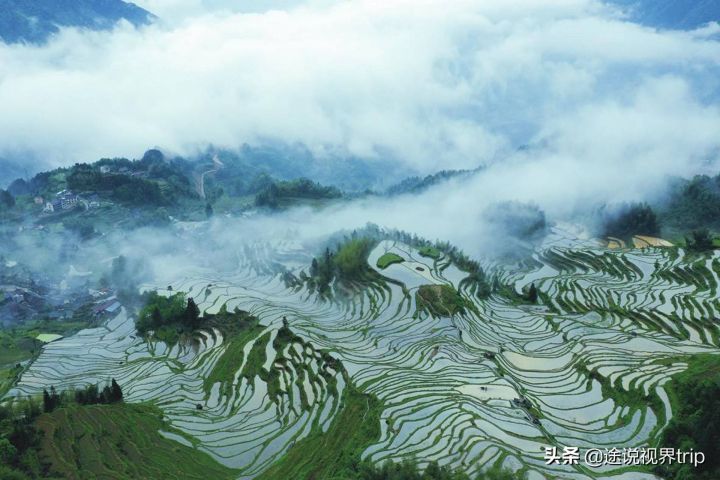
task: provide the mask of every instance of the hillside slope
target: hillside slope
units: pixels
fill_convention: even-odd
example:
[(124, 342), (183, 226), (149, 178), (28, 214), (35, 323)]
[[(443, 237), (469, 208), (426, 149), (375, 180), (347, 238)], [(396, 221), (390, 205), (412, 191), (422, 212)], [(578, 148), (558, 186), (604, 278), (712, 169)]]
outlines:
[(142, 25), (150, 22), (155, 17), (145, 10), (133, 4), (118, 0), (0, 0), (0, 39), (7, 43), (25, 42), (36, 43), (41, 43), (45, 41), (53, 34), (58, 32), (60, 27), (78, 27), (96, 30), (110, 28), (118, 22), (123, 19), (135, 25)]

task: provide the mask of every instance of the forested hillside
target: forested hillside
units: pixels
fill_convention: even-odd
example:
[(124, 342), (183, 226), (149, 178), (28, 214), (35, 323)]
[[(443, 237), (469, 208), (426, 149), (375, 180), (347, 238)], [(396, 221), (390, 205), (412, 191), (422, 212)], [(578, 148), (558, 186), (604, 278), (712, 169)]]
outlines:
[(96, 30), (110, 28), (121, 20), (125, 20), (135, 25), (147, 24), (154, 18), (152, 14), (134, 4), (118, 0), (0, 0), (0, 39), (7, 43), (21, 42), (40, 43), (45, 41), (53, 34), (57, 33), (60, 27), (78, 27)]

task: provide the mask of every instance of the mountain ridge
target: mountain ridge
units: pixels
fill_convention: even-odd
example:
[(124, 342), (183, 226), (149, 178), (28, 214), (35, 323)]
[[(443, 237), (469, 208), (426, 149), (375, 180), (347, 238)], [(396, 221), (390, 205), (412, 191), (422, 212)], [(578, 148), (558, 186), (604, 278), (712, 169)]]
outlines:
[(136, 26), (146, 25), (154, 19), (154, 15), (134, 4), (120, 0), (0, 0), (0, 40), (6, 43), (43, 43), (59, 31), (61, 27), (76, 27), (97, 30), (110, 29), (119, 21), (125, 20)]

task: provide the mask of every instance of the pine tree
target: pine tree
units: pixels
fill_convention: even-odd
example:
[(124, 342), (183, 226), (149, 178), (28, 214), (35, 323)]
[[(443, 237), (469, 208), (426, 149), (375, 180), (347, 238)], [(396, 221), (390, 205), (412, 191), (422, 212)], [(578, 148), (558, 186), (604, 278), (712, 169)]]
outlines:
[(113, 378), (111, 382), (112, 400), (114, 402), (121, 402), (123, 399), (123, 393), (120, 386), (119, 385), (114, 378)]
[(57, 392), (54, 386), (50, 386), (50, 391), (51, 409), (53, 410), (55, 409), (60, 405), (61, 401), (60, 395)]
[(200, 311), (195, 303), (192, 297), (188, 299), (187, 306), (185, 314), (186, 325), (194, 329), (198, 328), (199, 326)]
[(86, 404), (97, 404), (99, 400), (99, 396), (98, 387), (96, 384), (92, 384), (87, 387), (85, 397)]
[(52, 410), (52, 400), (47, 390), (43, 388), (43, 411), (46, 413), (50, 413)]
[(111, 392), (109, 386), (106, 385), (102, 390), (100, 393), (99, 399), (99, 403), (103, 404), (107, 404), (111, 403)]
[(538, 292), (534, 284), (535, 283), (532, 283), (529, 289), (528, 294), (528, 300), (532, 303), (537, 303), (538, 297)]

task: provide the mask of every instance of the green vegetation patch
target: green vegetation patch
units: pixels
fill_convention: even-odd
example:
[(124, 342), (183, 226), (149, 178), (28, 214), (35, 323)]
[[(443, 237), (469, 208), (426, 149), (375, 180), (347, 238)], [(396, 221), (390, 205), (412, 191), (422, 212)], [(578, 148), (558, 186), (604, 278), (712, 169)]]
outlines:
[[(439, 466), (436, 462), (431, 462), (423, 471), (415, 460), (408, 459), (400, 463), (387, 462), (381, 465), (375, 465), (367, 460), (361, 460), (361, 455), (364, 450), (379, 439), (382, 406), (377, 398), (372, 395), (364, 394), (350, 383), (344, 394), (342, 407), (325, 434), (316, 424), (310, 435), (294, 444), (282, 458), (255, 480), (291, 479), (298, 480), (470, 480), (470, 476), (459, 470)], [(478, 480), (517, 480), (526, 479), (525, 475), (508, 472), (495, 468), (471, 478)]]
[(682, 480), (711, 480), (720, 478), (720, 355), (703, 354), (692, 357), (686, 370), (674, 376), (665, 386), (672, 405), (673, 416), (663, 433), (659, 445), (661, 447), (680, 449), (686, 452), (692, 450), (705, 453), (705, 463), (696, 467), (689, 464), (673, 463), (669, 465), (658, 465), (655, 472), (663, 477)]
[(342, 192), (337, 188), (330, 186), (324, 186), (305, 178), (288, 181), (274, 181), (256, 195), (255, 200), (255, 204), (262, 207), (277, 208), (293, 205), (300, 200), (319, 200), (336, 199), (342, 197)]
[[(233, 312), (228, 312), (224, 306), (218, 314), (206, 314), (201, 317), (199, 309), (192, 298), (186, 298), (184, 293), (179, 292), (171, 296), (160, 295), (156, 292), (151, 292), (145, 296), (145, 303), (139, 314), (136, 323), (136, 329), (142, 335), (148, 335), (152, 330), (155, 339), (164, 341), (170, 344), (175, 344), (183, 337), (191, 339), (194, 332), (200, 329), (209, 329), (216, 328), (222, 332), (226, 339), (244, 332), (249, 328), (257, 325), (259, 320), (246, 312), (237, 309)], [(205, 292), (210, 292), (209, 285)]]
[(393, 264), (400, 263), (405, 261), (402, 257), (394, 253), (386, 253), (379, 258), (377, 262), (377, 268), (384, 269), (388, 267)]
[(359, 479), (358, 472), (361, 453), (380, 437), (380, 420), (381, 406), (379, 400), (371, 395), (364, 394), (350, 384), (344, 393), (342, 407), (325, 434), (316, 424), (310, 435), (296, 443), (283, 458), (260, 476), (256, 480), (297, 479)]
[(186, 300), (184, 293), (177, 293), (168, 297), (160, 295), (156, 292), (151, 292), (147, 297), (145, 305), (140, 312), (136, 324), (136, 329), (140, 334), (145, 335), (152, 331), (155, 333), (155, 337), (171, 344), (177, 343), (181, 333), (190, 333), (199, 327), (199, 310), (192, 299)]
[(434, 259), (439, 259), (441, 255), (441, 251), (436, 248), (431, 246), (424, 246), (419, 249), (419, 254), (422, 256)]
[(204, 379), (204, 389), (208, 394), (215, 382), (222, 382), (221, 393), (228, 394), (233, 382), (234, 376), (244, 359), (244, 349), (246, 345), (260, 334), (264, 328), (255, 322), (253, 325), (229, 338), (224, 339), (227, 345), (223, 353), (218, 360), (210, 373)]
[(610, 379), (600, 374), (597, 369), (589, 370), (584, 362), (580, 361), (575, 367), (578, 371), (588, 377), (588, 381), (595, 380), (600, 383), (603, 397), (608, 398), (612, 398), (616, 404), (629, 407), (629, 412), (626, 416), (626, 420), (637, 410), (652, 409), (658, 418), (660, 424), (664, 423), (665, 411), (662, 402), (656, 393), (653, 391), (647, 396), (642, 389), (634, 388), (627, 390), (622, 386), (621, 378), (616, 379), (615, 383), (611, 383)]
[(427, 312), (434, 317), (452, 316), (459, 313), (465, 313), (466, 309), (475, 309), (474, 305), (470, 302), (464, 299), (456, 289), (450, 285), (446, 284), (440, 285), (424, 285), (419, 287), (416, 293), (416, 301), (418, 310)]
[(635, 204), (624, 204), (616, 207), (614, 211), (605, 212), (605, 217), (603, 221), (603, 235), (606, 237), (614, 237), (622, 239), (629, 244), (633, 235), (659, 236), (661, 229), (660, 224), (654, 211), (647, 203), (637, 203)]
[(69, 479), (136, 479), (140, 478), (173, 479), (229, 479), (237, 477), (237, 473), (215, 462), (209, 455), (194, 448), (166, 438), (159, 434), (160, 430), (182, 435), (164, 422), (160, 410), (151, 406), (119, 403), (110, 405), (72, 406), (56, 410), (50, 414), (42, 414), (36, 421), (36, 426), (41, 435), (39, 453), (40, 462), (49, 464), (49, 475)]
[(64, 336), (68, 336), (82, 329), (96, 325), (96, 320), (89, 315), (83, 314), (84, 306), (71, 318), (58, 320), (45, 319), (27, 322), (9, 329), (0, 329), (0, 396), (13, 386), (23, 371), (22, 363), (31, 359), (40, 352), (43, 344), (37, 337), (42, 334), (51, 335), (56, 334)]
[(368, 257), (373, 248), (377, 245), (377, 241), (369, 238), (361, 237), (346, 238), (335, 250), (331, 251), (328, 247), (322, 256), (313, 259), (310, 270), (310, 275), (306, 280), (310, 288), (316, 289), (322, 294), (329, 294), (329, 287), (334, 278), (346, 285), (350, 285), (354, 282), (377, 281), (381, 276), (368, 266)]
[(376, 466), (367, 461), (362, 464), (357, 480), (471, 480), (471, 478), (475, 480), (524, 480), (528, 477), (524, 474), (517, 474), (507, 470), (502, 470), (496, 467), (484, 472), (479, 473), (476, 477), (471, 477), (459, 469), (455, 470), (447, 466), (440, 466), (436, 461), (430, 462), (424, 470), (420, 468), (416, 460), (410, 460), (406, 459), (399, 463), (386, 462), (380, 466)]

